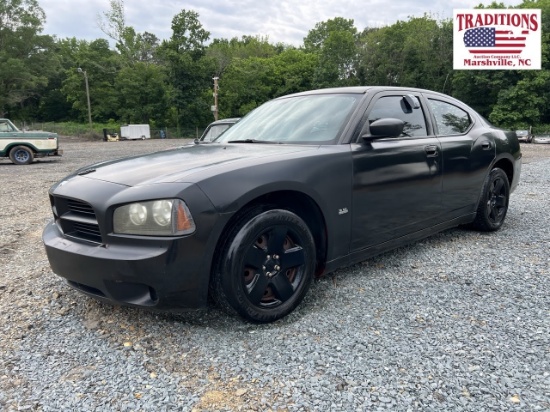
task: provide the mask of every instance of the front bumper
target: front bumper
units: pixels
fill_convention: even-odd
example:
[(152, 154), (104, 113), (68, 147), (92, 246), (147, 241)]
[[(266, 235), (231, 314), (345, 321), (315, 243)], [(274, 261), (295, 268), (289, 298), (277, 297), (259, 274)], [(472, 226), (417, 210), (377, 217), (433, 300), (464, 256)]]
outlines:
[(159, 310), (179, 311), (201, 308), (207, 306), (208, 276), (200, 276), (196, 260), (187, 253), (182, 253), (188, 246), (185, 238), (120, 245), (100, 245), (64, 236), (56, 222), (47, 225), (43, 233), (43, 242), (53, 272), (65, 279), (70, 286), (87, 295), (100, 300), (123, 305), (144, 307)]

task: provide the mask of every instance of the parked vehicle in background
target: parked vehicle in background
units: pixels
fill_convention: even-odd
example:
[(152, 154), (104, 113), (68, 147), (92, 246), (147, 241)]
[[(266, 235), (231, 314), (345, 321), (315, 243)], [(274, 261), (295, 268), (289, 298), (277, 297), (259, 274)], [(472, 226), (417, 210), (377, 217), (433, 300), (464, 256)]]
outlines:
[(120, 137), (121, 140), (142, 140), (151, 138), (150, 128), (149, 124), (135, 124), (131, 125), (127, 125), (121, 126), (121, 130)]
[(119, 137), (118, 133), (115, 132), (111, 134), (107, 134), (107, 141), (110, 142), (117, 142), (119, 141)]
[(239, 121), (241, 118), (227, 118), (216, 121), (212, 122), (205, 130), (199, 139), (199, 141), (209, 142), (214, 140), (218, 137), (229, 128)]
[(104, 134), (103, 140), (106, 142), (112, 142), (119, 141), (119, 136), (118, 132), (104, 128), (103, 131), (103, 136)]
[(516, 134), (519, 142), (532, 143), (534, 137), (532, 133), (532, 129), (530, 126), (528, 129), (524, 130), (516, 130)]
[(165, 151), (83, 167), (51, 187), (49, 195), (53, 218), (42, 234), (51, 269), (76, 290), (100, 300), (159, 310), (193, 309), (207, 305), (209, 292), (220, 307), (255, 322), (272, 322), (288, 314), (303, 300), (314, 277), (351, 265), (381, 253), (459, 225), (469, 225), (480, 231), (496, 231), (504, 224), (510, 196), (518, 184), (521, 170), (521, 152), (516, 133), (495, 128), (470, 107), (444, 94), (418, 89), (390, 87), (352, 87), (310, 91), (278, 98), (261, 105), (211, 143), (200, 142)]
[(35, 158), (49, 156), (61, 156), (63, 151), (59, 149), (58, 135), (54, 133), (39, 131), (21, 131), (8, 119), (0, 118), (0, 157), (8, 157), (15, 165), (23, 165), (32, 163)]
[(539, 136), (534, 136), (533, 141), (531, 142), (538, 144), (550, 144), (550, 135), (541, 135)]

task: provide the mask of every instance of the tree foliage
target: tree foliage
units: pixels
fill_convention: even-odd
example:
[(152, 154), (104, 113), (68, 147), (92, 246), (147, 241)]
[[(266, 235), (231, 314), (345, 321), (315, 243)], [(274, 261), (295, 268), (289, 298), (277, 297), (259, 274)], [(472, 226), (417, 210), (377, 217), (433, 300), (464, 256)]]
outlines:
[(448, 78), (452, 71), (452, 26), (450, 21), (438, 21), (426, 15), (420, 18), (411, 18), (407, 21), (398, 21), (395, 25), (373, 30), (367, 30), (361, 34), (362, 47), (361, 52), (360, 74), (362, 83), (372, 85), (411, 86), (449, 92), (451, 83)]
[(36, 98), (45, 91), (48, 82), (48, 78), (58, 67), (57, 57), (53, 51), (54, 42), (52, 37), (41, 34), (45, 20), (45, 13), (39, 6), (36, 0), (0, 0), (0, 116), (17, 111), (23, 115), (22, 104), (32, 98)]
[(313, 77), (313, 86), (319, 88), (341, 86), (347, 86), (357, 84), (357, 49), (356, 45), (358, 33), (353, 20), (337, 17), (324, 22), (317, 23), (314, 29), (310, 30), (304, 41), (304, 48), (305, 52), (318, 55), (317, 67), (315, 69)]
[(167, 41), (162, 42), (159, 51), (162, 60), (165, 64), (172, 90), (172, 104), (176, 108), (178, 125), (184, 123), (198, 125), (206, 122), (206, 118), (210, 119), (209, 112), (210, 104), (203, 99), (204, 91), (210, 86), (212, 74), (214, 70), (211, 60), (204, 59), (206, 46), (210, 33), (203, 28), (197, 12), (184, 9), (172, 19), (172, 37)]
[[(0, 0), (0, 115), (6, 114), (23, 119), (87, 121), (87, 107), (84, 71), (88, 77), (93, 122), (148, 123), (161, 126), (204, 127), (212, 120), (213, 78), (219, 77), (218, 98), (220, 117), (242, 116), (269, 99), (315, 88), (358, 85), (386, 85), (420, 87), (450, 94), (469, 104), (497, 125), (512, 127), (550, 123), (550, 0), (524, 0), (517, 8), (542, 9), (542, 71), (454, 71), (452, 67), (453, 33), (451, 20), (442, 20), (429, 15), (409, 18), (384, 27), (357, 29), (352, 19), (337, 17), (318, 23), (308, 32), (300, 48), (272, 42), (267, 37), (255, 36), (210, 39), (210, 34), (202, 25), (197, 11), (183, 9), (173, 17), (171, 38), (161, 41), (153, 33), (141, 32), (127, 25), (123, 0), (110, 0), (108, 10), (98, 17), (98, 24), (108, 38), (89, 41), (75, 39), (58, 39), (41, 34), (46, 15), (35, 0)], [(494, 2), (486, 7), (505, 8), (503, 4)]]

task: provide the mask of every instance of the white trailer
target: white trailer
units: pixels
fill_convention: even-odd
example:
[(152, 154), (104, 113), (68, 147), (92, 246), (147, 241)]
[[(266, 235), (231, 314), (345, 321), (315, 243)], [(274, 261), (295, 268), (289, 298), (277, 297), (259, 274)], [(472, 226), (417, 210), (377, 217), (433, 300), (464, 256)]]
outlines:
[(151, 137), (150, 132), (150, 128), (149, 124), (135, 124), (133, 125), (127, 125), (121, 126), (121, 131), (120, 135), (121, 139), (125, 140), (137, 140), (150, 139)]

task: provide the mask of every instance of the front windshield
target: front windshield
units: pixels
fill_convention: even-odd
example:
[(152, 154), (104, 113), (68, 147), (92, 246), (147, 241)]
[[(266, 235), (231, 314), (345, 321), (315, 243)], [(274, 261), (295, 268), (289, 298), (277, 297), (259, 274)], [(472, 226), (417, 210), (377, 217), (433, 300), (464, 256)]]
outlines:
[(19, 132), (19, 130), (17, 128), (17, 127), (7, 120), (0, 120), (0, 132)]
[(359, 101), (360, 95), (352, 94), (320, 94), (290, 97), (271, 101), (257, 108), (238, 123), (225, 132), (216, 142), (230, 143), (236, 142), (300, 143), (325, 144), (336, 141), (342, 127)]

